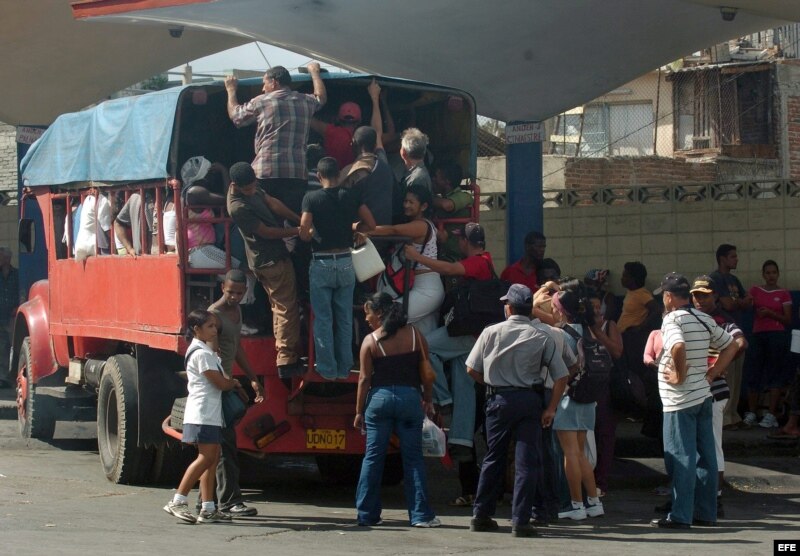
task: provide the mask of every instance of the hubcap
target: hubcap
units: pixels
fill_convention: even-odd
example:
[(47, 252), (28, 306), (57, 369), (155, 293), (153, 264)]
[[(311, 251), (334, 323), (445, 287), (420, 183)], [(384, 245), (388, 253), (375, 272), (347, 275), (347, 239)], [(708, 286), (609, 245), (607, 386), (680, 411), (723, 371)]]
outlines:
[(28, 382), (26, 367), (23, 367), (19, 369), (17, 377), (16, 400), (18, 413), (18, 417), (21, 422), (25, 422), (27, 415)]

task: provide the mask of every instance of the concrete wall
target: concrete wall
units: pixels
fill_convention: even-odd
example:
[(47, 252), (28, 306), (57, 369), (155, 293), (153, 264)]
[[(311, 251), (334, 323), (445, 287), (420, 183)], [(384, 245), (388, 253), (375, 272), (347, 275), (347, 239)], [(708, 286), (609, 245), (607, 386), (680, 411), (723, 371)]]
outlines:
[(607, 268), (611, 270), (613, 287), (620, 293), (619, 278), (625, 262), (639, 260), (648, 267), (648, 286), (656, 287), (659, 278), (669, 271), (679, 271), (690, 277), (709, 272), (716, 267), (714, 252), (719, 243), (730, 243), (737, 246), (739, 257), (738, 276), (745, 286), (761, 283), (761, 264), (768, 259), (774, 259), (781, 268), (781, 285), (800, 290), (800, 200), (799, 196), (728, 201), (700, 201), (688, 203), (669, 202), (653, 204), (599, 205), (592, 206), (548, 208), (544, 210), (545, 230), (548, 240), (547, 254), (558, 261), (565, 275), (582, 276), (589, 268)]

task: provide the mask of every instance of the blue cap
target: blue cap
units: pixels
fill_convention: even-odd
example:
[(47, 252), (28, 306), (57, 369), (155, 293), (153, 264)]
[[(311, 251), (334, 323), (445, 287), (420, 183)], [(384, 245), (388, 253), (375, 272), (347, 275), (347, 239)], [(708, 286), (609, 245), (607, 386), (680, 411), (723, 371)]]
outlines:
[(509, 304), (515, 306), (524, 306), (532, 303), (532, 292), (527, 286), (520, 284), (513, 284), (509, 289), (506, 295), (500, 298), (501, 301), (505, 301)]

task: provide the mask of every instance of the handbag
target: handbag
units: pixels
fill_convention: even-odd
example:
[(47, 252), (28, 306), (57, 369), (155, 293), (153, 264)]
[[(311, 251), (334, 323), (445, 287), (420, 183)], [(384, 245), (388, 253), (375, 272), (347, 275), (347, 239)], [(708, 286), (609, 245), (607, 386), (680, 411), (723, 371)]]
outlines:
[(229, 390), (222, 393), (222, 406), (223, 418), (226, 428), (229, 428), (235, 425), (245, 414), (247, 409), (246, 406), (237, 393), (236, 390)]
[(361, 246), (351, 250), (352, 262), (356, 277), (359, 282), (363, 282), (375, 276), (384, 270), (384, 264), (376, 248), (370, 239), (366, 239), (366, 242)]
[[(430, 362), (429, 356), (425, 347), (421, 342), (419, 369), (420, 381), (423, 386), (430, 386), (436, 381), (436, 373)], [(412, 327), (412, 333), (416, 336), (416, 328)]]
[[(402, 297), (406, 292), (406, 282), (408, 285), (407, 290), (412, 290), (415, 279), (415, 270), (419, 263), (415, 262), (408, 268), (405, 263), (405, 258), (402, 254), (403, 243), (395, 248), (395, 251), (389, 261), (385, 268), (382, 279), (386, 284), (394, 293), (396, 297)], [(428, 221), (428, 228), (423, 245), (423, 249), (430, 239), (432, 226)]]

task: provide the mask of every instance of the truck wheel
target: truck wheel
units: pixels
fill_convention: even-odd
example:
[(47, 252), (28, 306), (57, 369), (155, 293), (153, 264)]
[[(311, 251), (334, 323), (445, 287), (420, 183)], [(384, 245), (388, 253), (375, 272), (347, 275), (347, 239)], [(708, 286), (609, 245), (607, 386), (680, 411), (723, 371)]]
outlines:
[(170, 426), (178, 431), (182, 431), (183, 427), (183, 422), (187, 398), (183, 397), (184, 398), (178, 398), (174, 401), (170, 417)]
[(136, 386), (136, 360), (128, 355), (117, 355), (109, 358), (106, 364), (100, 382), (98, 397), (97, 429), (98, 433), (98, 448), (102, 465), (107, 478), (114, 483), (132, 484), (145, 481), (153, 461), (154, 450), (137, 447), (138, 433), (138, 394)]
[(21, 437), (48, 440), (53, 438), (56, 423), (55, 416), (56, 411), (55, 400), (49, 397), (36, 394), (36, 387), (33, 383), (29, 367), (29, 363), (31, 359), (30, 350), (30, 340), (27, 336), (21, 344), (17, 374), (16, 403), (17, 401), (19, 432)]

